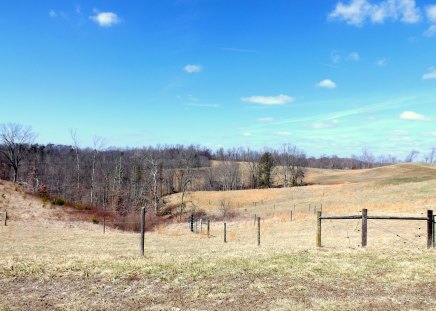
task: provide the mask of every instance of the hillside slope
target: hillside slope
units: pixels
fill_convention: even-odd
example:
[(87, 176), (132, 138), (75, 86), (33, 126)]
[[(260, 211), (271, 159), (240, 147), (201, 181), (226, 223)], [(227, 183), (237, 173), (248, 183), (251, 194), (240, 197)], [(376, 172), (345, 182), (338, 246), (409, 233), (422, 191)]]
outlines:
[(436, 165), (415, 164), (411, 164), (399, 164), (393, 165), (370, 169), (352, 170), (342, 170), (308, 169), (305, 181), (310, 184), (326, 185), (367, 182), (375, 182), (385, 184), (397, 184), (413, 182), (417, 182), (436, 179)]

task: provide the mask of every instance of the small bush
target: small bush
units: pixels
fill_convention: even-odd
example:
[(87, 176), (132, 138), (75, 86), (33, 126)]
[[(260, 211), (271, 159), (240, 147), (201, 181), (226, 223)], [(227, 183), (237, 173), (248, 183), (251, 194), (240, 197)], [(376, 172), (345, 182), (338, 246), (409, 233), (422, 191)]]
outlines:
[(99, 223), (99, 219), (97, 215), (93, 215), (91, 218), (92, 223), (97, 224)]
[(92, 208), (92, 206), (88, 205), (77, 204), (75, 207), (77, 208), (75, 209), (82, 210), (91, 210)]
[(66, 205), (66, 201), (62, 198), (55, 198), (54, 200), (53, 198), (52, 204), (60, 206), (62, 206)]
[(41, 197), (42, 201), (44, 206), (50, 201), (48, 197), (48, 196), (45, 195)]
[(177, 213), (179, 208), (180, 208), (178, 204), (170, 204), (164, 206), (159, 209), (158, 216), (172, 216), (172, 215)]

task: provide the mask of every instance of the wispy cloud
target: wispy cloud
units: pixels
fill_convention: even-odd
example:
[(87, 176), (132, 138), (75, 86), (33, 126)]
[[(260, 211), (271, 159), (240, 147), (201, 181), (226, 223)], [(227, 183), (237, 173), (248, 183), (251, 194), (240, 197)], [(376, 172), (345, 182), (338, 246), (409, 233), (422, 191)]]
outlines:
[(274, 120), (274, 118), (272, 117), (261, 117), (263, 118), (258, 118), (257, 121), (260, 122), (266, 122), (264, 123), (269, 122), (273, 122)]
[[(259, 130), (263, 128), (279, 127), (283, 128), (284, 126), (297, 125), (301, 128), (305, 124), (327, 123), (332, 122), (332, 125), (334, 125), (343, 119), (366, 114), (373, 114), (381, 111), (397, 109), (404, 107), (410, 106), (415, 103), (416, 105), (417, 97), (403, 97), (405, 98), (400, 98), (383, 101), (374, 104), (358, 107), (351, 109), (343, 110), (325, 114), (316, 114), (311, 116), (296, 118), (283, 119), (267, 123), (257, 123), (245, 128), (245, 130)], [(330, 102), (322, 102), (324, 105)], [(308, 127), (314, 128), (312, 125)]]
[(347, 57), (348, 60), (353, 61), (358, 61), (360, 60), (360, 56), (359, 53), (355, 52), (351, 52)]
[(292, 136), (293, 134), (293, 132), (287, 131), (280, 131), (276, 132), (276, 135), (281, 136)]
[(319, 122), (313, 123), (308, 127), (315, 129), (320, 129), (331, 128), (337, 125), (339, 122), (338, 120), (334, 119), (335, 120), (331, 120), (324, 122)]
[(429, 72), (423, 75), (422, 78), (424, 80), (432, 79), (436, 79), (436, 70), (432, 68), (431, 68)]
[(198, 65), (189, 64), (187, 65), (183, 68), (184, 71), (189, 74), (198, 73), (202, 71), (202, 66)]
[(343, 61), (352, 61), (356, 62), (360, 60), (360, 55), (359, 53), (355, 51), (351, 52), (342, 51), (338, 50), (334, 50), (330, 52), (330, 58), (333, 63), (339, 63)]
[(250, 49), (239, 48), (229, 47), (221, 47), (220, 49), (224, 51), (234, 52), (247, 53), (259, 53), (259, 51)]
[(404, 111), (404, 112), (400, 114), (400, 118), (404, 120), (422, 121), (429, 121), (430, 119), (430, 118), (412, 111)]
[(99, 12), (99, 11), (95, 9), (94, 11), (96, 14), (92, 16), (89, 17), (90, 19), (101, 27), (108, 28), (119, 24), (123, 21), (116, 13), (110, 12)]
[(424, 33), (425, 36), (427, 37), (431, 37), (436, 36), (436, 25), (431, 25)]
[(58, 15), (54, 10), (50, 10), (49, 12), (49, 16), (52, 18), (54, 18), (58, 16)]
[(221, 106), (217, 104), (211, 104), (195, 103), (188, 103), (186, 104), (185, 105), (185, 106), (190, 107), (207, 108), (218, 108)]
[(329, 79), (325, 79), (316, 84), (316, 87), (332, 89), (337, 87), (336, 83)]
[(392, 0), (380, 1), (374, 4), (366, 0), (350, 0), (347, 4), (340, 1), (337, 3), (335, 9), (327, 16), (331, 20), (338, 20), (343, 21), (350, 25), (357, 26), (362, 26), (368, 21), (375, 23), (383, 23), (387, 20), (398, 20), (402, 22), (411, 24), (419, 22), (422, 18), (420, 8), (417, 7), (415, 0)]
[(386, 133), (394, 136), (404, 136), (409, 134), (409, 132), (404, 130), (391, 130), (393, 131), (389, 131)]
[(379, 67), (383, 67), (386, 66), (387, 61), (386, 58), (381, 58), (383, 59), (380, 59), (376, 61), (376, 65)]
[(290, 96), (282, 94), (275, 96), (257, 96), (243, 97), (242, 96), (241, 101), (246, 102), (264, 105), (283, 105), (287, 103), (290, 103), (294, 101), (294, 98)]
[(436, 4), (434, 5), (430, 5), (426, 7), (426, 13), (427, 17), (430, 22), (436, 23)]

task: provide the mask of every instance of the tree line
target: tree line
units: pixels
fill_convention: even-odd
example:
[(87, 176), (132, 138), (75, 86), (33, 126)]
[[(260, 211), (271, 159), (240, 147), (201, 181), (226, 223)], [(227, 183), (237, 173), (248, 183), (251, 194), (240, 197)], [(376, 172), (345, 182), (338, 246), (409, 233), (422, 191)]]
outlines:
[[(276, 149), (254, 150), (247, 148), (236, 148), (212, 150), (201, 145), (162, 145), (140, 148), (123, 148), (105, 147), (104, 139), (98, 137), (94, 139), (92, 148), (81, 148), (76, 133), (71, 131), (71, 145), (39, 144), (35, 143), (35, 135), (30, 128), (17, 124), (5, 124), (0, 126), (0, 178), (22, 183), (31, 191), (52, 198), (57, 198), (83, 206), (96, 207), (112, 210), (123, 216), (136, 211), (146, 204), (154, 214), (158, 214), (163, 205), (165, 196), (176, 193), (182, 193), (181, 213), (184, 207), (183, 198), (186, 191), (200, 191), (253, 189), (273, 187), (290, 187), (303, 185), (307, 167), (338, 169), (351, 169), (366, 168), (396, 163), (396, 159), (392, 157), (375, 157), (365, 150), (362, 155), (345, 158), (334, 156), (308, 157), (304, 151), (291, 144), (286, 144)], [(436, 160), (433, 154), (432, 162)]]

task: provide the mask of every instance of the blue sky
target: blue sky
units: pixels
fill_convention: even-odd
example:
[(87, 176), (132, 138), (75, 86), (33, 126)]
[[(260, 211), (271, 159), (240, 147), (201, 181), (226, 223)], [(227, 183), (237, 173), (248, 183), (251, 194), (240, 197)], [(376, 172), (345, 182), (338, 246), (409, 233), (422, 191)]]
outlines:
[(284, 143), (296, 144), (310, 155), (335, 154), (342, 156), (361, 153), (364, 147), (376, 154), (391, 154), (402, 158), (412, 149), (420, 150), (422, 156), (436, 145), (436, 1), (393, 0), (295, 1), (152, 0), (148, 1), (27, 1), (5, 0), (0, 3), (0, 123), (14, 122), (29, 125), (38, 133), (38, 142), (71, 144), (70, 129), (76, 130), (81, 146), (91, 146), (94, 135), (105, 137), (107, 146), (132, 147), (161, 144), (200, 144), (211, 148), (240, 146), (253, 148), (278, 147)]

